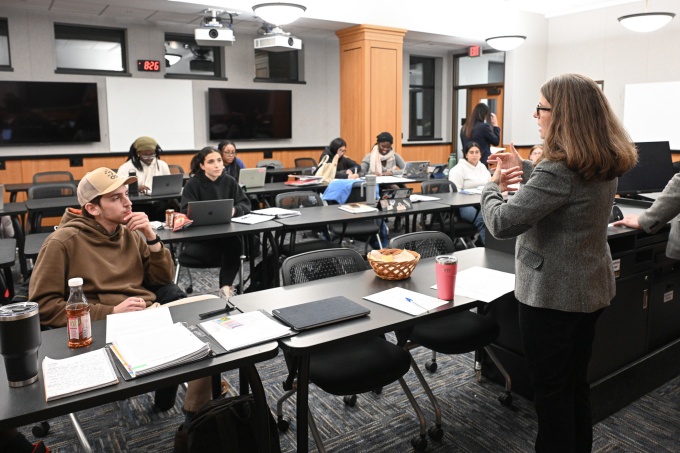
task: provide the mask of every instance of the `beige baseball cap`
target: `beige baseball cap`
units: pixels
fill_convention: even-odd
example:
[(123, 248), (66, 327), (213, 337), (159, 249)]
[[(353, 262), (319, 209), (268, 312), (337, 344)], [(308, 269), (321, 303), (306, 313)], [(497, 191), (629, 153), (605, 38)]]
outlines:
[(109, 193), (117, 189), (124, 184), (129, 184), (138, 180), (134, 175), (127, 178), (119, 178), (116, 172), (108, 168), (101, 167), (86, 174), (86, 176), (80, 180), (77, 190), (78, 203), (82, 206), (99, 196)]

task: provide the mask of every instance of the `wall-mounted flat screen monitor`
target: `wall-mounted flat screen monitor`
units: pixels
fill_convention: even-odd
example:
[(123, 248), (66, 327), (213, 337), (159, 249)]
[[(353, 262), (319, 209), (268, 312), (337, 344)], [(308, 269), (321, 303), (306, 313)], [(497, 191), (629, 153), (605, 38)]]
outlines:
[(88, 143), (101, 141), (100, 134), (99, 111), (96, 83), (0, 81), (0, 146)]
[(635, 144), (638, 150), (638, 164), (619, 178), (618, 182), (617, 193), (625, 196), (629, 196), (641, 193), (661, 192), (664, 188), (670, 179), (674, 176), (674, 172), (669, 142), (665, 141), (663, 142), (641, 142)]
[(217, 88), (209, 88), (208, 93), (209, 127), (209, 137), (211, 141), (217, 141), (225, 139), (236, 140), (259, 140), (288, 139), (292, 138), (292, 92), (288, 90), (221, 89)]

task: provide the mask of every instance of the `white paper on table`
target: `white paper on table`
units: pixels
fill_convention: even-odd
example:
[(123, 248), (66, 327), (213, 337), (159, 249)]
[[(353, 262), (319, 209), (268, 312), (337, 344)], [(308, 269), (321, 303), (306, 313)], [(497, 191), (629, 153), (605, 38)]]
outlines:
[[(515, 278), (514, 274), (493, 270), (478, 266), (474, 266), (457, 273), (456, 280), (455, 290), (454, 294), (485, 302), (491, 302), (500, 297), (515, 290)], [(437, 289), (437, 285), (433, 285), (431, 289)]]
[(247, 214), (239, 217), (232, 218), (232, 221), (237, 223), (248, 224), (250, 225), (264, 222), (275, 219), (275, 216), (271, 215), (251, 214)]
[(483, 190), (483, 187), (485, 186), (479, 186), (475, 188), (463, 189), (459, 190), (460, 193), (465, 194), (472, 194), (481, 195)]
[(425, 313), (449, 302), (398, 287), (394, 287), (390, 289), (364, 297), (364, 299), (413, 315), (419, 315)]
[(437, 197), (418, 194), (411, 194), (410, 197), (410, 201), (413, 202), (421, 202), (432, 201), (441, 200)]
[(68, 396), (118, 383), (119, 381), (107, 352), (104, 348), (62, 359), (53, 359), (45, 357), (42, 364), (46, 401)]
[(106, 343), (112, 343), (113, 339), (117, 337), (121, 337), (162, 327), (166, 327), (174, 324), (168, 307), (160, 307), (155, 309), (146, 310), (107, 315), (106, 326)]
[(393, 176), (377, 176), (376, 179), (376, 183), (379, 184), (383, 184), (404, 183), (415, 182), (415, 180), (403, 177)]

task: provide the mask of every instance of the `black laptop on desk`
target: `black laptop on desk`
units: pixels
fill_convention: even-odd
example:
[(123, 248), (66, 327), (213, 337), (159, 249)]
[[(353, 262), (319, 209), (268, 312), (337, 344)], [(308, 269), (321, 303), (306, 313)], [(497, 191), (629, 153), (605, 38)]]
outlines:
[(231, 222), (232, 214), (234, 203), (234, 199), (221, 199), (217, 200), (197, 201), (187, 203), (187, 217), (193, 221), (192, 226), (203, 226), (223, 224), (227, 224)]
[(183, 185), (184, 174), (172, 174), (170, 175), (166, 175), (154, 176), (152, 182), (152, 190), (151, 194), (155, 196), (166, 195), (180, 195)]
[(370, 314), (370, 310), (342, 296), (338, 296), (330, 298), (278, 309), (272, 311), (273, 316), (280, 320), (285, 324), (297, 331), (302, 331), (347, 320), (365, 316)]

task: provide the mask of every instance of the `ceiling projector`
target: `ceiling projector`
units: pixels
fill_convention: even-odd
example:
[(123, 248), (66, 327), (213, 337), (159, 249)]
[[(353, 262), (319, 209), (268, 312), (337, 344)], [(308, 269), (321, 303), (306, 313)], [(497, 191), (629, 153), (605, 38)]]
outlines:
[(302, 43), (300, 39), (282, 35), (275, 36), (271, 36), (254, 39), (254, 49), (264, 49), (268, 51), (278, 52), (290, 50), (300, 50)]
[(228, 28), (200, 28), (195, 30), (195, 34), (194, 34), (196, 43), (200, 46), (220, 46), (233, 45), (235, 39), (233, 31)]

